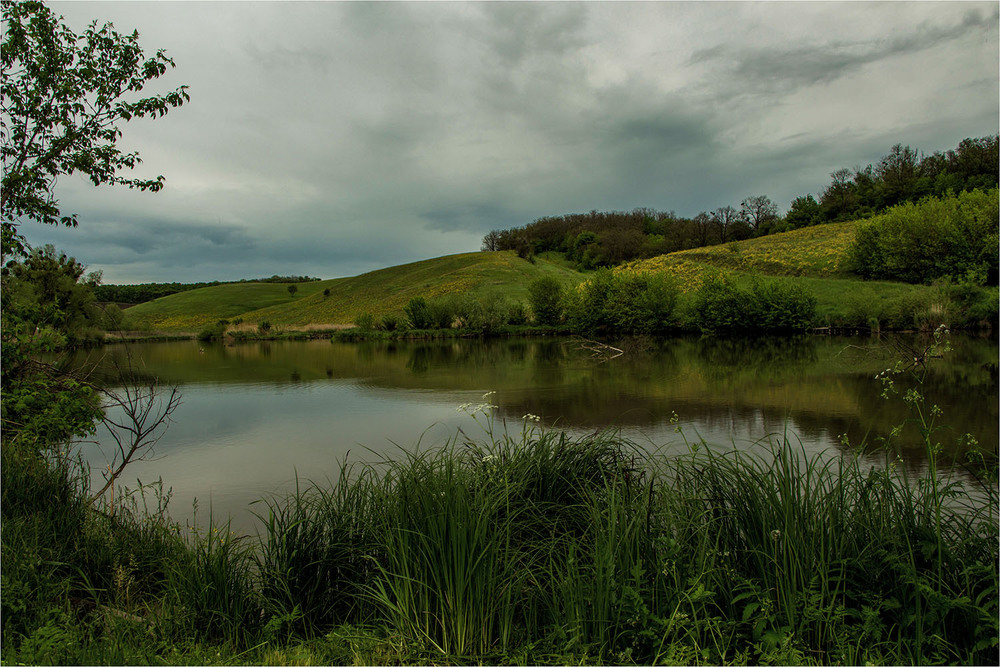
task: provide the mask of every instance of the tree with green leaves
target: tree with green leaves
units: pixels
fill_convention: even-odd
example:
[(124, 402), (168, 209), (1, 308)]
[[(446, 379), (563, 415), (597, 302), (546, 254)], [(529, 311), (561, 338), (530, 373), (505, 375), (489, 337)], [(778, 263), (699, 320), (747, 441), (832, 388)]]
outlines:
[(919, 165), (919, 159), (916, 151), (908, 146), (904, 146), (897, 143), (890, 150), (889, 154), (883, 157), (875, 169), (880, 184), (881, 196), (879, 203), (881, 207), (890, 207), (910, 199), (918, 177)]
[[(93, 287), (100, 277), (84, 278), (84, 266), (49, 246), (32, 251), (18, 229), (24, 221), (77, 226), (76, 215), (63, 213), (53, 191), (58, 177), (82, 172), (96, 185), (115, 184), (156, 192), (163, 187), (163, 176), (152, 179), (130, 178), (119, 173), (140, 163), (138, 153), (122, 151), (116, 144), (122, 135), (119, 125), (137, 117), (160, 117), (189, 100), (185, 85), (167, 94), (141, 97), (145, 85), (175, 65), (161, 50), (147, 58), (138, 44), (138, 33), (122, 35), (110, 24), (93, 23), (79, 36), (42, 2), (2, 0), (3, 42), (0, 50), (2, 110), (2, 180), (0, 231), (2, 235), (2, 348), (2, 438), (4, 445), (17, 440), (40, 450), (92, 431), (103, 413), (101, 393), (114, 404), (112, 393), (95, 388), (65, 368), (63, 361), (51, 353), (80, 341), (95, 319)], [(164, 424), (169, 411), (161, 419), (150, 420), (130, 431), (137, 439), (120, 441), (126, 461), (149, 442), (150, 430)], [(155, 401), (155, 388), (145, 393), (127, 393), (124, 403), (135, 409), (132, 416), (145, 421), (145, 407)]]
[(816, 199), (811, 195), (801, 196), (794, 199), (785, 217), (786, 223), (793, 229), (814, 225), (823, 222), (823, 209)]
[(122, 135), (120, 125), (134, 118), (158, 118), (189, 100), (186, 85), (165, 94), (141, 97), (141, 90), (151, 81), (165, 74), (175, 63), (161, 50), (147, 58), (139, 44), (137, 31), (123, 36), (109, 22), (100, 27), (95, 21), (79, 36), (42, 2), (3, 0), (2, 84), (2, 241), (2, 256), (27, 254), (27, 243), (18, 230), (22, 221), (31, 220), (46, 224), (77, 225), (77, 215), (63, 213), (53, 191), (58, 176), (83, 173), (96, 185), (116, 184), (154, 193), (163, 187), (164, 176), (153, 179), (131, 178), (119, 172), (135, 168), (141, 161), (138, 153), (122, 151), (116, 144)]
[(543, 276), (533, 281), (528, 288), (530, 305), (536, 324), (545, 325), (556, 325), (560, 323), (562, 317), (563, 307), (562, 299), (563, 295), (563, 286), (557, 279), (551, 276)]
[(101, 415), (99, 396), (87, 383), (62, 369), (61, 364), (45, 361), (45, 355), (81, 340), (97, 316), (91, 284), (99, 278), (93, 275), (84, 278), (84, 266), (49, 245), (31, 251), (23, 261), (11, 261), (0, 271), (0, 337), (3, 349), (0, 383), (3, 399), (0, 403), (0, 422), (4, 440), (19, 437), (33, 444), (57, 442), (92, 432), (95, 420)]
[(839, 221), (849, 219), (858, 207), (857, 187), (853, 179), (852, 173), (849, 169), (843, 168), (830, 173), (832, 179), (831, 183), (820, 196), (820, 203), (824, 211), (824, 217), (829, 221)]
[[(63, 253), (57, 253), (52, 244), (32, 250), (23, 261), (10, 261), (0, 272), (3, 289), (2, 300), (5, 324), (16, 321), (26, 323), (36, 332), (45, 328), (53, 331), (66, 343), (71, 344), (85, 338), (87, 327), (93, 327), (98, 318), (93, 288), (100, 280), (100, 272), (85, 275), (85, 266)], [(8, 332), (4, 331), (4, 343)]]

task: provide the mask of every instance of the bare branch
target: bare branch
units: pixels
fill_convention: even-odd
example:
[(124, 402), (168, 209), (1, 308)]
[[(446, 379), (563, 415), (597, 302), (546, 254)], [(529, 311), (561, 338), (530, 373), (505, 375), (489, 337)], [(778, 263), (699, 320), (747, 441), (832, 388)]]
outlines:
[(102, 488), (92, 495), (89, 502), (93, 504), (111, 488), (131, 462), (148, 459), (152, 455), (155, 445), (165, 433), (171, 420), (171, 416), (181, 403), (181, 396), (178, 386), (169, 386), (168, 394), (155, 378), (147, 379), (136, 373), (131, 350), (125, 346), (126, 360), (124, 366), (115, 359), (111, 361), (122, 386), (116, 389), (100, 389), (105, 398), (103, 423), (114, 441), (117, 449), (104, 476), (105, 482)]

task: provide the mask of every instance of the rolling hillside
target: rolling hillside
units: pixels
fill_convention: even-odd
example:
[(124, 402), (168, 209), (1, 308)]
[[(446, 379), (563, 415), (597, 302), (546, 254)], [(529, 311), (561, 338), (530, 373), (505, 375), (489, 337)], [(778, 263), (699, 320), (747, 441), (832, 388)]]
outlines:
[(196, 331), (224, 319), (256, 323), (266, 320), (276, 326), (292, 326), (350, 324), (360, 313), (369, 312), (376, 316), (401, 311), (411, 298), (422, 296), (429, 299), (455, 293), (500, 291), (513, 300), (527, 301), (527, 285), (541, 275), (553, 275), (568, 285), (579, 283), (586, 277), (556, 262), (539, 257), (534, 264), (519, 258), (512, 252), (476, 252), (448, 256), (382, 269), (353, 277), (297, 284), (298, 292), (292, 297), (284, 284), (238, 283), (188, 291), (141, 304), (127, 310), (127, 327), (148, 330), (171, 331)]
[[(738, 242), (681, 251), (624, 265), (616, 270), (644, 272), (664, 272), (676, 278), (682, 292), (689, 301), (707, 276), (719, 272), (728, 273), (741, 283), (758, 278), (767, 280), (785, 277), (796, 281), (816, 298), (817, 325), (852, 326), (867, 326), (877, 321), (880, 326), (905, 329), (920, 326), (919, 320), (933, 321), (960, 315), (952, 298), (939, 287), (890, 281), (866, 281), (847, 270), (847, 252), (861, 221), (824, 224)], [(989, 298), (996, 300), (996, 288), (986, 288)]]
[(679, 278), (683, 289), (688, 292), (697, 289), (705, 272), (711, 270), (726, 270), (776, 276), (791, 276), (821, 278), (854, 278), (844, 268), (847, 250), (853, 240), (859, 221), (819, 225), (753, 239), (681, 251), (631, 263), (621, 268), (627, 270), (665, 272)]
[[(410, 299), (419, 296), (431, 299), (451, 294), (498, 292), (515, 301), (527, 302), (527, 286), (540, 275), (554, 275), (568, 287), (588, 280), (589, 274), (577, 272), (560, 257), (539, 256), (533, 264), (518, 257), (511, 251), (456, 254), (378, 270), (355, 277), (297, 284), (298, 292), (292, 297), (284, 284), (237, 283), (187, 291), (142, 304), (127, 310), (126, 328), (167, 332), (197, 332), (222, 320), (242, 320), (244, 327), (254, 328), (264, 320), (279, 328), (306, 329), (350, 325), (364, 312), (378, 317), (390, 313), (400, 314)], [(959, 322), (972, 302), (959, 304), (940, 287), (883, 281), (864, 281), (846, 270), (847, 250), (860, 223), (856, 221), (820, 225), (754, 239), (677, 252), (620, 266), (617, 271), (664, 272), (677, 278), (682, 292), (680, 313), (693, 302), (694, 293), (709, 273), (726, 272), (740, 281), (788, 277), (799, 283), (817, 299), (817, 325), (864, 326), (874, 323), (893, 328), (910, 328), (946, 318)], [(987, 288), (983, 294), (996, 301), (996, 288)], [(989, 319), (990, 314), (971, 316), (972, 320)]]

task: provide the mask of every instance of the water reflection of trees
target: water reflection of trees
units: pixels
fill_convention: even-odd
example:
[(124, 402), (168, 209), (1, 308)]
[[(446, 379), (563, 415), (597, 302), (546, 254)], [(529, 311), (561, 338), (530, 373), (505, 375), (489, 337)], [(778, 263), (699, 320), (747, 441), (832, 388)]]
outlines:
[(707, 337), (698, 339), (694, 344), (694, 353), (692, 357), (706, 376), (714, 379), (748, 375), (755, 377), (780, 377), (792, 372), (799, 372), (804, 365), (815, 363), (818, 359), (817, 338), (810, 336), (793, 337), (767, 337), (734, 339)]
[[(643, 358), (620, 358), (609, 364), (595, 364), (591, 373), (581, 375), (557, 391), (501, 392), (501, 416), (513, 420), (526, 413), (539, 414), (559, 427), (597, 429), (609, 427), (666, 428), (674, 412), (686, 423), (695, 423), (717, 432), (753, 431), (756, 437), (772, 434), (781, 436), (787, 419), (802, 437), (840, 447), (843, 434), (852, 448), (861, 446), (871, 450), (881, 447), (896, 425), (907, 424), (892, 446), (910, 465), (919, 466), (924, 462), (924, 444), (918, 429), (908, 421), (914, 417), (899, 396), (890, 401), (881, 397), (882, 386), (874, 380), (872, 369), (888, 362), (891, 352), (877, 344), (857, 345), (808, 337), (791, 339), (769, 338), (751, 340), (679, 339)], [(944, 428), (936, 434), (947, 456), (958, 457), (965, 455), (957, 440), (968, 430), (990, 451), (998, 449), (998, 420), (996, 369), (988, 363), (959, 364), (940, 362), (929, 371), (922, 388), (930, 404), (940, 403), (946, 411), (941, 423), (961, 426)], [(779, 401), (784, 396), (789, 403), (768, 405), (764, 397)], [(898, 385), (905, 392), (912, 380), (901, 378)], [(966, 352), (967, 362), (978, 359)]]
[[(614, 342), (629, 353), (610, 361), (592, 356), (571, 339), (440, 340), (349, 344), (268, 342), (233, 346), (182, 344), (137, 345), (143, 363), (137, 365), (144, 378), (176, 382), (310, 382), (349, 379), (364, 391), (405, 391), (411, 389), (450, 392), (497, 390), (501, 419), (518, 420), (526, 413), (541, 415), (549, 425), (593, 430), (616, 426), (672, 431), (668, 423), (675, 411), (684, 422), (727, 434), (737, 425), (760, 429), (755, 438), (780, 429), (789, 417), (802, 437), (836, 444), (845, 432), (852, 443), (874, 442), (910, 416), (902, 400), (884, 401), (874, 374), (894, 363), (891, 347), (868, 338), (757, 338), (749, 340), (690, 337), (640, 343)], [(939, 402), (944, 410), (943, 422), (971, 432), (986, 448), (998, 448), (997, 364), (995, 340), (957, 339), (954, 351), (932, 364), (923, 388), (930, 402)], [(920, 438), (908, 427), (902, 444), (905, 456), (921, 457)], [(123, 347), (110, 346), (80, 358), (94, 366), (103, 355), (112, 358), (125, 354)], [(947, 448), (959, 434), (942, 431), (940, 438)]]

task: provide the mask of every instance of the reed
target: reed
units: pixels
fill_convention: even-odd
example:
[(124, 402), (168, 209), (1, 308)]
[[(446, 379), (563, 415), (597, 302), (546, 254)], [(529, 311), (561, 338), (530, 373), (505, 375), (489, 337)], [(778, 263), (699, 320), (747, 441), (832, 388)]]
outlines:
[(172, 632), (183, 637), (198, 637), (208, 642), (223, 641), (235, 649), (252, 645), (260, 628), (261, 607), (252, 583), (252, 544), (231, 532), (228, 522), (217, 526), (210, 515), (207, 528), (201, 530), (195, 525), (189, 545), (182, 558), (175, 561), (167, 572), (168, 593), (164, 602), (164, 610)]
[[(358, 486), (369, 500), (350, 504), (349, 520), (370, 538), (354, 557), (371, 564), (351, 588), (353, 621), (375, 624), (430, 655), (503, 658), (527, 647), (580, 660), (721, 663), (733, 660), (819, 662), (901, 659), (965, 662), (991, 655), (996, 569), (996, 517), (944, 474), (920, 484), (892, 465), (871, 468), (854, 457), (809, 458), (801, 445), (783, 439), (755, 451), (718, 453), (697, 445), (687, 457), (666, 458), (642, 450), (611, 433), (575, 440), (563, 433), (526, 429), (519, 433), (491, 433), (486, 442), (456, 440), (441, 448), (406, 454), (369, 467)], [(327, 509), (292, 520), (298, 532), (311, 522), (345, 520)], [(291, 533), (275, 523), (271, 540), (281, 542)], [(309, 585), (325, 591), (320, 577)], [(941, 503), (945, 497), (966, 502)]]
[(258, 514), (263, 529), (255, 555), (256, 577), (267, 622), (266, 635), (271, 636), (290, 630), (312, 637), (334, 624), (350, 622), (364, 617), (361, 589), (371, 574), (376, 546), (371, 504), (374, 500), (370, 468), (353, 475), (351, 467), (343, 463), (338, 480), (328, 485), (313, 484), (303, 490), (297, 479), (295, 492), (285, 497), (271, 497), (261, 501), (267, 512)]

